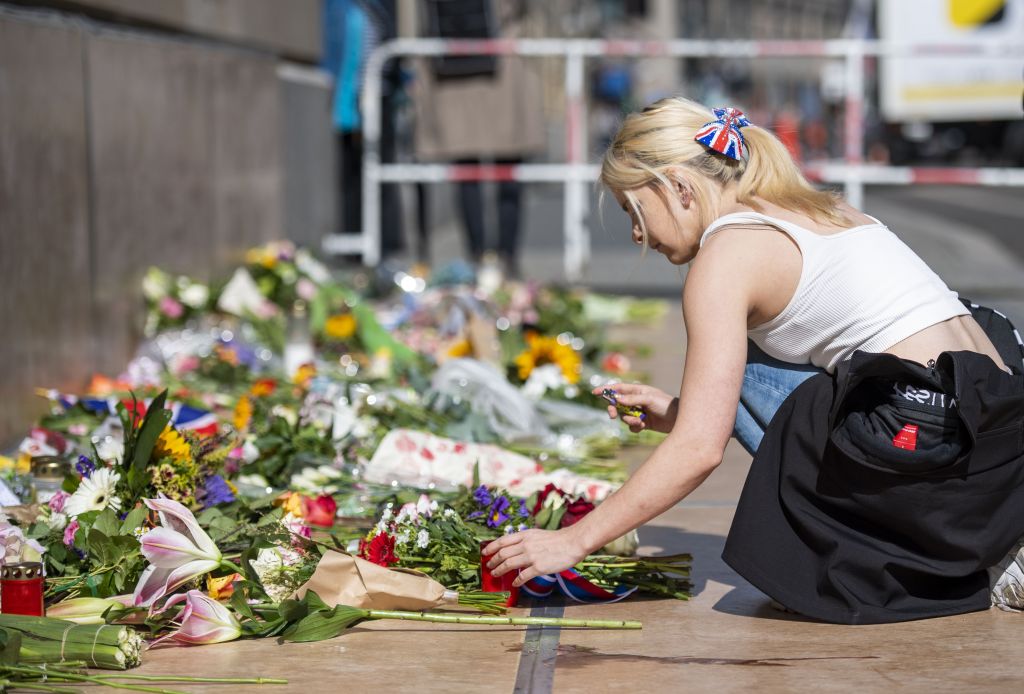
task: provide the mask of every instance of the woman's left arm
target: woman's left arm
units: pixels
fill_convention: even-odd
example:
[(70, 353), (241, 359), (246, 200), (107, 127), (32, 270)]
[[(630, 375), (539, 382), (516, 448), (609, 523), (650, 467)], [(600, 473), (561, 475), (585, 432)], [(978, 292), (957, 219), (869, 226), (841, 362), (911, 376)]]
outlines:
[(687, 333), (687, 350), (676, 425), (629, 480), (578, 523), (558, 531), (529, 530), (509, 535), (489, 544), (484, 553), (494, 555), (489, 563), (495, 576), (519, 568), (518, 586), (536, 576), (565, 570), (611, 541), (669, 509), (699, 486), (721, 461), (726, 444), (732, 433), (746, 359), (747, 318), (750, 312), (750, 288), (755, 281), (744, 267), (756, 263), (764, 268), (763, 257), (754, 257), (725, 234), (721, 242), (715, 237), (692, 264), (685, 283), (683, 310)]

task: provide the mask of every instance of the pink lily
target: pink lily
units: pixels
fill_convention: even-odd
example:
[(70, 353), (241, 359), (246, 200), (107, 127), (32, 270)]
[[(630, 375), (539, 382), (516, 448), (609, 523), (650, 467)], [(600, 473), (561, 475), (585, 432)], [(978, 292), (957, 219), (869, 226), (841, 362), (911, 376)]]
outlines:
[(162, 612), (183, 600), (185, 604), (176, 621), (181, 627), (176, 631), (158, 639), (150, 645), (154, 645), (168, 639), (187, 645), (203, 645), (234, 640), (242, 634), (240, 624), (226, 607), (197, 590), (191, 590), (184, 594), (177, 594), (171, 597), (158, 612)]
[(140, 539), (142, 553), (150, 562), (150, 566), (145, 569), (135, 589), (133, 598), (135, 606), (150, 606), (159, 598), (175, 590), (189, 581), (212, 571), (224, 564), (221, 553), (209, 536), (202, 529), (191, 512), (181, 503), (165, 498), (143, 500), (149, 508), (158, 512), (162, 527), (155, 528), (142, 535)]

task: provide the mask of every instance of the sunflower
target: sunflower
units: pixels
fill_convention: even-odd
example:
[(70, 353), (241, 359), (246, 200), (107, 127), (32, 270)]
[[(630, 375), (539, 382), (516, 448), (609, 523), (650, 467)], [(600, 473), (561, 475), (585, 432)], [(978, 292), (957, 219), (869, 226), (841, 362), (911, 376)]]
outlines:
[(568, 344), (562, 344), (557, 338), (541, 336), (535, 333), (530, 333), (526, 335), (527, 349), (521, 353), (515, 358), (514, 362), (518, 369), (519, 378), (524, 381), (528, 379), (535, 367), (547, 364), (553, 364), (558, 366), (567, 382), (571, 384), (577, 383), (580, 377), (581, 361), (577, 352)]
[(242, 432), (247, 429), (252, 418), (253, 410), (252, 403), (248, 395), (244, 395), (239, 398), (234, 411), (233, 423), (236, 431)]
[(353, 336), (356, 330), (357, 324), (356, 318), (350, 313), (336, 314), (329, 317), (324, 324), (324, 332), (327, 337), (337, 340), (345, 340)]
[(445, 356), (452, 358), (471, 357), (474, 355), (473, 346), (469, 339), (462, 339), (450, 346)]
[(185, 438), (169, 424), (158, 437), (153, 450), (153, 457), (158, 460), (162, 458), (172, 458), (176, 463), (185, 464), (191, 462), (192, 456), (191, 446)]
[(120, 474), (104, 467), (94, 470), (90, 476), (82, 479), (77, 490), (66, 500), (64, 511), (69, 517), (76, 517), (89, 511), (100, 511), (109, 507), (119, 511), (122, 501), (115, 495), (116, 485), (120, 478)]

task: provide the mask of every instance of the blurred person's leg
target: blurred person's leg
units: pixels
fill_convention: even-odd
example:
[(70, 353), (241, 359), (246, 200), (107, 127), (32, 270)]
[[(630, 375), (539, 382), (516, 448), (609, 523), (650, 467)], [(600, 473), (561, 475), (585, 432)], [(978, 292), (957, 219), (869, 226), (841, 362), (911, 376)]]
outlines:
[[(518, 247), (520, 227), (520, 212), (522, 192), (522, 183), (512, 180), (499, 182), (498, 199), (498, 211), (499, 231), (498, 250), (508, 275), (513, 278), (519, 278), (519, 256)], [(522, 162), (518, 159), (511, 160), (501, 160), (497, 163), (503, 165), (516, 165)]]
[[(405, 249), (405, 243), (402, 225), (402, 210), (399, 185), (395, 183), (381, 184), (381, 254), (382, 260)], [(396, 159), (396, 130), (394, 109), (390, 107), (390, 101), (386, 96), (382, 101), (383, 112), (380, 149), (382, 163), (393, 163)]]
[(425, 183), (415, 183), (417, 222), (417, 244), (416, 249), (417, 261), (424, 264), (430, 264), (429, 226), (430, 222), (429, 213), (430, 209), (428, 196), (429, 192)]
[(361, 207), (362, 185), (361, 173), (362, 165), (362, 156), (361, 137), (357, 131), (340, 132), (338, 149), (339, 159), (339, 184), (340, 190), (342, 233), (355, 233), (361, 231)]
[[(466, 242), (471, 261), (477, 264), (481, 259), (485, 249), (485, 230), (482, 185), (479, 181), (463, 181), (458, 184), (461, 212), (466, 235)], [(479, 160), (466, 159), (457, 161), (458, 164), (480, 164)]]

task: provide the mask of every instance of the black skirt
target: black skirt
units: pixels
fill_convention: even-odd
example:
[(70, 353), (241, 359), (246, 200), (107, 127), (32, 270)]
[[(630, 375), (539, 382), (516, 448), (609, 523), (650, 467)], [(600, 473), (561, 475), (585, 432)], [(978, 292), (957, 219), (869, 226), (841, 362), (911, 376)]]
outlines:
[(825, 621), (850, 624), (895, 622), (987, 609), (990, 604), (987, 568), (998, 563), (1024, 532), (1024, 380), (1018, 368), (1007, 374), (987, 357), (973, 352), (944, 353), (930, 368), (887, 354), (857, 353), (833, 375), (821, 374), (803, 383), (784, 402), (769, 425), (752, 464), (723, 553), (724, 560), (757, 588), (792, 610)]

